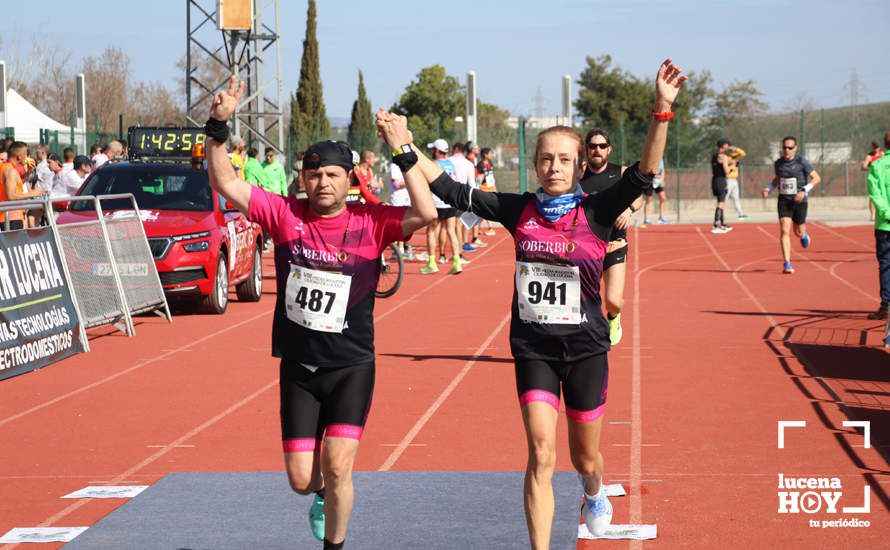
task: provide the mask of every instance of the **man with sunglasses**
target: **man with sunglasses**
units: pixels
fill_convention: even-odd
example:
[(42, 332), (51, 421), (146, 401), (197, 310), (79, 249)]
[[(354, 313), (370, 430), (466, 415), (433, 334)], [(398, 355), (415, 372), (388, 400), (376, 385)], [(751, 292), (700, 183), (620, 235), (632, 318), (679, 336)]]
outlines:
[[(616, 220), (612, 229), (606, 254), (603, 263), (604, 299), (610, 332), (610, 342), (613, 347), (620, 342), (622, 336), (621, 313), (624, 303), (624, 290), (626, 274), (626, 261), (628, 246), (626, 230), (630, 224), (633, 213), (641, 207), (643, 200), (641, 195)], [(587, 166), (580, 186), (585, 193), (593, 195), (609, 188), (620, 180), (627, 167), (607, 161), (612, 150), (608, 133), (604, 129), (595, 128), (588, 132), (585, 139), (587, 154)]]
[(821, 177), (813, 168), (810, 162), (798, 153), (798, 143), (796, 137), (788, 136), (783, 139), (781, 155), (774, 163), (775, 175), (769, 188), (764, 188), (762, 194), (765, 199), (773, 189), (779, 188), (778, 211), (780, 227), (780, 243), (783, 259), (783, 274), (793, 274), (794, 270), (791, 261), (790, 230), (793, 224), (795, 235), (799, 237), (802, 248), (808, 248), (812, 241), (806, 230), (807, 201), (808, 193), (821, 182)]
[[(281, 163), (277, 162), (275, 149), (271, 147), (266, 147), (264, 152), (265, 156), (262, 167), (272, 185), (275, 190), (276, 194), (286, 197), (288, 193), (286, 176), (284, 168)], [(277, 189), (273, 186), (277, 183)]]

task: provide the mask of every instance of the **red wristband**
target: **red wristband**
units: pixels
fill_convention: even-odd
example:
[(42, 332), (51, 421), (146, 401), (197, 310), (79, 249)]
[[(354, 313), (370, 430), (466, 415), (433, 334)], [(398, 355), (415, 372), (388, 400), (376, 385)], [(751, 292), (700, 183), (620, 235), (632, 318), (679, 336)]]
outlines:
[(675, 114), (673, 111), (661, 112), (657, 112), (653, 111), (652, 114), (654, 120), (661, 121), (668, 121), (673, 118)]

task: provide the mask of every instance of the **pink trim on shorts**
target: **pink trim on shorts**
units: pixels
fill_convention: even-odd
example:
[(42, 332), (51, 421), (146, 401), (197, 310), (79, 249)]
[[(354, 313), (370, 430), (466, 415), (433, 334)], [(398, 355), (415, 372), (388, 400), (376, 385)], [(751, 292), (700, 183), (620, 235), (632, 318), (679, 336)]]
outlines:
[(283, 445), (283, 450), (285, 453), (308, 452), (314, 452), (318, 443), (320, 442), (313, 438), (299, 438), (297, 439), (287, 439), (282, 441)]
[(571, 419), (577, 422), (591, 422), (596, 420), (602, 416), (604, 412), (605, 404), (603, 404), (593, 410), (581, 411), (566, 407), (567, 416)]
[(529, 390), (521, 395), (519, 399), (521, 407), (533, 402), (544, 402), (549, 404), (558, 411), (559, 407), (559, 396), (545, 390)]
[(363, 427), (345, 424), (331, 424), (326, 427), (325, 435), (328, 437), (336, 437), (349, 438), (357, 440), (361, 439)]

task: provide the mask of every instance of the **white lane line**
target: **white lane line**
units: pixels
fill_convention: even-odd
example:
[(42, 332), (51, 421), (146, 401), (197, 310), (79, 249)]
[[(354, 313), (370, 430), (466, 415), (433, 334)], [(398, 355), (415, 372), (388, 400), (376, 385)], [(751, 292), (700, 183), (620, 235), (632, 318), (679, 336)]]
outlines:
[(175, 354), (188, 349), (222, 334), (236, 329), (243, 325), (272, 314), (272, 309), (251, 317), (238, 323), (226, 327), (177, 348), (140, 362), (126, 369), (89, 384), (68, 392), (45, 402), (0, 420), (1, 426), (47, 407), (116, 379), (148, 365), (165, 359)]
[(417, 435), (459, 384), (496, 336), (507, 324), (512, 316), (508, 313), (498, 324), (482, 344), (478, 347), (473, 356), (455, 376), (448, 385), (408, 432), (402, 440), (380, 467), (378, 471), (388, 471), (409, 446)]

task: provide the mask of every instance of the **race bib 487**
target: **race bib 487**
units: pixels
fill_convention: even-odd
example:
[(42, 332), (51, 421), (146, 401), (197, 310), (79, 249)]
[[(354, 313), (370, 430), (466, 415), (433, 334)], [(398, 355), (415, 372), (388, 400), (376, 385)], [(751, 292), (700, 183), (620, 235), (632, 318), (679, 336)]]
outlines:
[(337, 273), (315, 270), (291, 264), (291, 271), (287, 279), (286, 294), (286, 314), (291, 321), (309, 329), (324, 332), (342, 333), (351, 285), (351, 277)]

